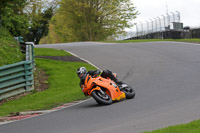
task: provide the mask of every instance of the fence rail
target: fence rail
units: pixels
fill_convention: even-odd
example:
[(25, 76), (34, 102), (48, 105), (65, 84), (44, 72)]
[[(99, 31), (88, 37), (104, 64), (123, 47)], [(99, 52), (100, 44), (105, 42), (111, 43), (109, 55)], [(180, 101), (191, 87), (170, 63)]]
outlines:
[(0, 100), (16, 95), (21, 93), (30, 91), (34, 89), (34, 77), (33, 73), (34, 69), (34, 54), (33, 50), (34, 44), (28, 44), (26, 48), (26, 61), (23, 61), (16, 63), (8, 65), (3, 65), (5, 66), (0, 67)]
[(19, 94), (25, 92), (30, 91), (34, 89), (34, 85), (33, 70), (33, 65), (32, 61), (23, 61), (21, 62), (9, 65), (6, 65), (0, 68), (0, 100), (1, 100), (8, 97)]

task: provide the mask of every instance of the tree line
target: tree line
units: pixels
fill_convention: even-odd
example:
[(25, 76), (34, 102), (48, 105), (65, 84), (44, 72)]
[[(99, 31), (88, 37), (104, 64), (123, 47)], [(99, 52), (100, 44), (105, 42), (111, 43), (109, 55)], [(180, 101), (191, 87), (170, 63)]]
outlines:
[(27, 41), (33, 41), (37, 44), (39, 43), (40, 39), (48, 34), (49, 21), (52, 18), (55, 7), (53, 2), (48, 2), (48, 0), (0, 0), (0, 26), (6, 29), (14, 36), (21, 36)]
[(129, 0), (60, 0), (56, 1), (50, 0), (0, 0), (0, 25), (5, 28), (14, 36), (23, 36), (25, 41), (34, 41), (37, 45), (39, 42), (44, 43), (57, 43), (61, 42), (84, 41), (92, 41), (105, 40), (114, 37), (118, 34), (125, 33), (124, 28), (134, 26), (130, 21), (136, 18), (138, 13), (133, 3)]

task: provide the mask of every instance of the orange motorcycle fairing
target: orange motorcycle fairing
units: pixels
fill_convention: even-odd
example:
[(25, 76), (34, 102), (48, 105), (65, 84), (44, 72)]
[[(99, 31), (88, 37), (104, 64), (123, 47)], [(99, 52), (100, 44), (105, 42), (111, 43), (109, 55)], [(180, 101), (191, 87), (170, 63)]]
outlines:
[(92, 92), (96, 90), (100, 90), (102, 89), (98, 86), (94, 88), (89, 92), (89, 94), (90, 96)]
[(110, 79), (107, 79), (103, 78), (100, 76), (94, 78), (88, 75), (87, 74), (85, 81), (83, 92), (86, 94), (91, 96), (91, 93), (95, 90), (99, 90), (103, 89), (106, 93), (106, 94), (110, 96), (113, 101), (124, 99), (126, 97), (124, 92), (120, 91), (119, 87), (116, 85), (117, 84)]

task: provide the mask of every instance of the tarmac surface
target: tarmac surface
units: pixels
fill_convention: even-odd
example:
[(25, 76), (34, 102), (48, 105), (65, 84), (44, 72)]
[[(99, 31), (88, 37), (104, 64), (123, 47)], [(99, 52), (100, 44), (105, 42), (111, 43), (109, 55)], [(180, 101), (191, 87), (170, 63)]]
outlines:
[(92, 99), (80, 103), (63, 109), (35, 117), (11, 123), (0, 125), (0, 132), (5, 133), (84, 133), (137, 133), (165, 127), (172, 125), (186, 123), (200, 118), (200, 44), (171, 42), (155, 42), (139, 43), (117, 44), (112, 43), (108, 44), (103, 43), (83, 42), (73, 43), (49, 45), (41, 45), (35, 47), (44, 47), (62, 49), (69, 51), (89, 61), (101, 69), (109, 69), (118, 74), (119, 79), (124, 81), (132, 86), (136, 92), (136, 97), (133, 99), (120, 101), (108, 106), (100, 106)]

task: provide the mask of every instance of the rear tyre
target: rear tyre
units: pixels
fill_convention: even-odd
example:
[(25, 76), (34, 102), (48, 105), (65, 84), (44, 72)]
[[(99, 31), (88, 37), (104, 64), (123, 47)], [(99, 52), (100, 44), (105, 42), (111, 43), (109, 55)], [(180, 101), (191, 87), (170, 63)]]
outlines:
[(95, 99), (97, 103), (101, 104), (108, 105), (112, 104), (112, 100), (110, 96), (108, 94), (101, 90), (94, 90), (91, 94), (91, 96)]
[(135, 92), (133, 88), (126, 84), (126, 86), (122, 88), (121, 87), (121, 91), (125, 93), (127, 99), (131, 99), (135, 97)]

